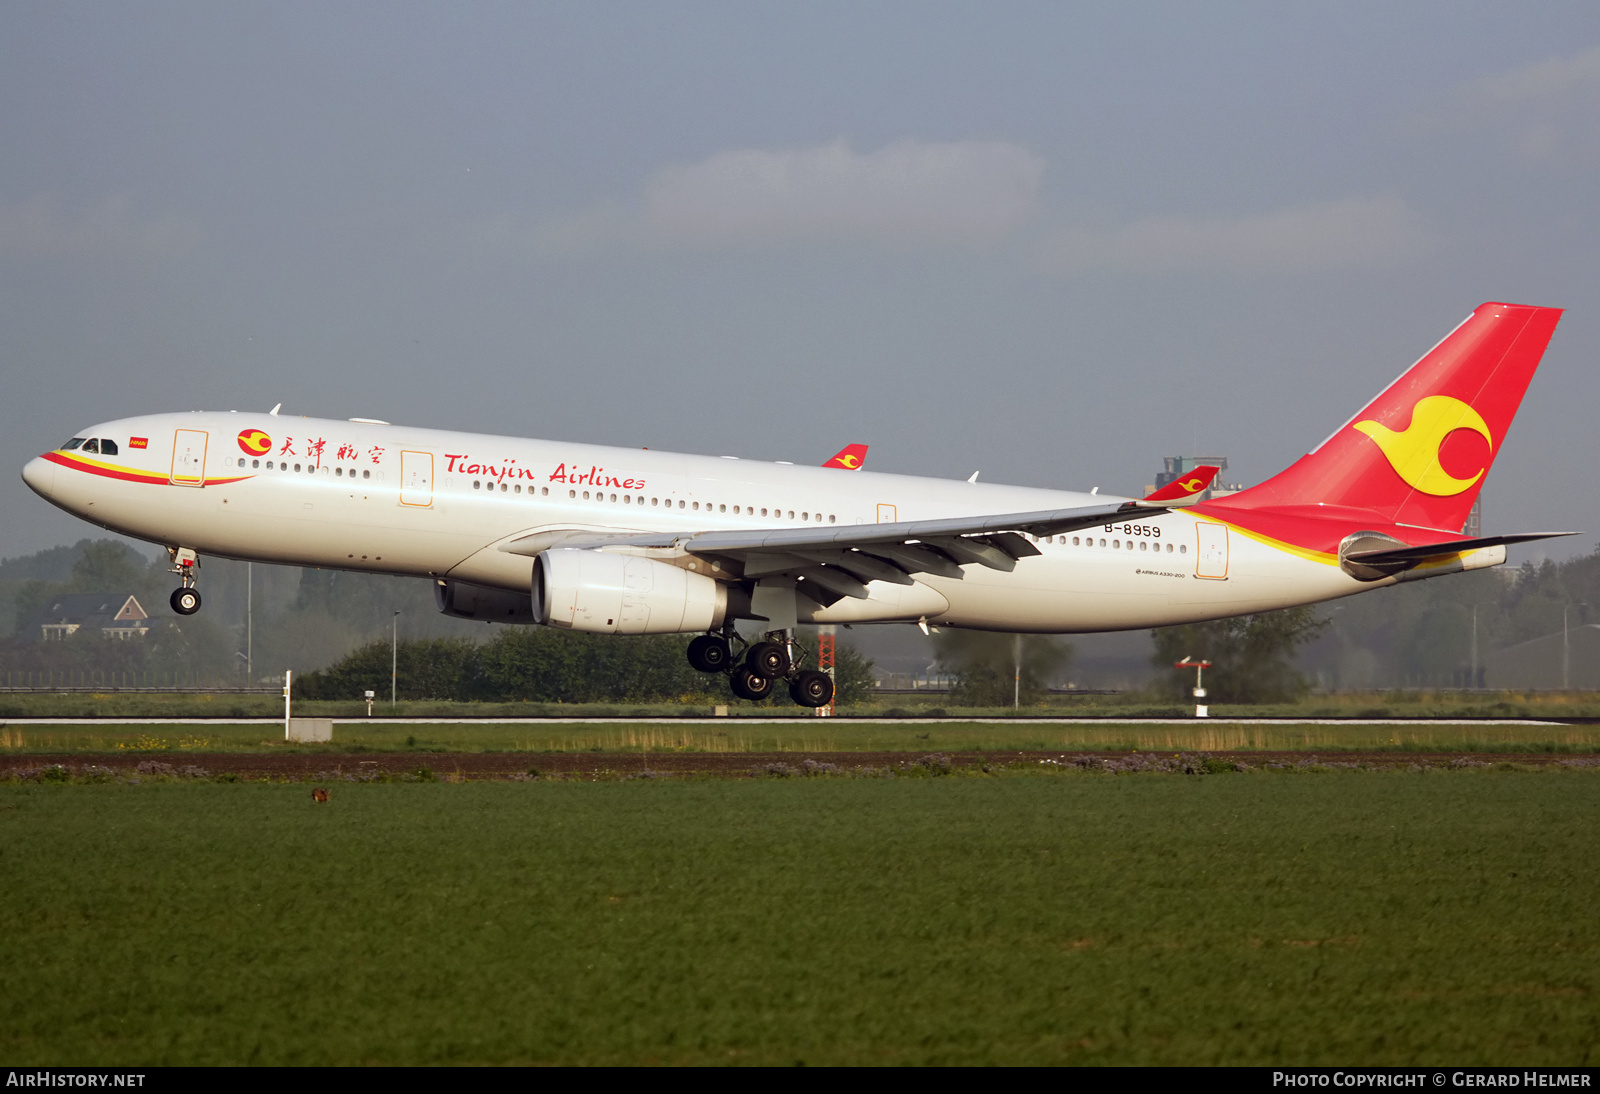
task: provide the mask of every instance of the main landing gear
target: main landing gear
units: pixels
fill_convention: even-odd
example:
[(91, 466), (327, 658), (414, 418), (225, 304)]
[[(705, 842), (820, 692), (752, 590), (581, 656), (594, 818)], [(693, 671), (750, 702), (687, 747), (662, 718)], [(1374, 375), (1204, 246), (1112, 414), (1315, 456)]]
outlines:
[(186, 616), (195, 614), (201, 607), (202, 599), (197, 589), (195, 573), (198, 567), (198, 555), (193, 549), (168, 547), (168, 553), (172, 563), (171, 572), (179, 574), (183, 585), (171, 594), (170, 605), (177, 614)]
[(760, 641), (746, 646), (741, 656), (735, 658), (733, 642), (744, 642), (731, 629), (728, 633), (701, 635), (690, 642), (687, 651), (688, 662), (698, 671), (727, 673), (730, 689), (737, 697), (756, 702), (763, 701), (771, 695), (780, 679), (788, 682), (791, 698), (799, 705), (816, 708), (828, 705), (835, 695), (832, 677), (818, 670), (798, 668), (792, 652), (798, 648), (789, 631), (768, 632)]

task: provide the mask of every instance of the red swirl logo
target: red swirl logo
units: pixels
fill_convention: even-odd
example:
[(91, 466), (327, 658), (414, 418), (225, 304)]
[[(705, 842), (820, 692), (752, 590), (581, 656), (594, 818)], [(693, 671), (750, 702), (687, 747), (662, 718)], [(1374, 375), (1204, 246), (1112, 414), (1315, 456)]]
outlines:
[(264, 455), (270, 452), (272, 447), (272, 441), (269, 435), (258, 429), (248, 429), (241, 432), (238, 436), (239, 447), (246, 453), (256, 456)]

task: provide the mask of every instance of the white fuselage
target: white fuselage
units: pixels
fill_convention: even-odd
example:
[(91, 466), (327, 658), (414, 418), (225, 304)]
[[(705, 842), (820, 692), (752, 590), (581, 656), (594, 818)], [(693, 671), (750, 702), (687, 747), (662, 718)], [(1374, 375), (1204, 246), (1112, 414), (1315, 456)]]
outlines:
[[(533, 560), (500, 547), (541, 531), (577, 529), (669, 532), (866, 524), (1060, 509), (1114, 501), (1102, 495), (423, 429), (408, 426), (240, 413), (197, 412), (128, 418), (89, 428), (81, 437), (115, 439), (116, 456), (57, 453), (31, 461), (23, 474), (31, 487), (62, 508), (108, 529), (162, 544), (235, 559), (453, 579), (515, 591), (530, 590)], [(1335, 560), (1292, 551), (1216, 518), (1180, 511), (1033, 541), (1041, 555), (1020, 559), (1011, 573), (967, 565), (964, 580), (920, 574), (912, 586), (872, 582), (869, 600), (847, 598), (803, 618), (811, 622), (925, 621), (1006, 631), (1085, 632), (1158, 626), (1316, 602), (1375, 587), (1344, 574)]]

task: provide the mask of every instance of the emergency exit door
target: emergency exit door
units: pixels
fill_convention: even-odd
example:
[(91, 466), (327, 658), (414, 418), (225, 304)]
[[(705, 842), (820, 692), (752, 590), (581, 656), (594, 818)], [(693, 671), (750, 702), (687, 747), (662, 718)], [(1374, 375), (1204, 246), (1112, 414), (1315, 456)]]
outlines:
[(401, 451), (401, 484), (400, 503), (407, 506), (430, 507), (432, 502), (433, 454), (427, 452)]
[(173, 456), (169, 480), (175, 485), (199, 487), (204, 485), (205, 463), (209, 433), (205, 431), (178, 429), (175, 433)]
[(1196, 524), (1197, 538), (1196, 578), (1224, 579), (1228, 576), (1229, 560), (1228, 529), (1224, 524), (1201, 522)]

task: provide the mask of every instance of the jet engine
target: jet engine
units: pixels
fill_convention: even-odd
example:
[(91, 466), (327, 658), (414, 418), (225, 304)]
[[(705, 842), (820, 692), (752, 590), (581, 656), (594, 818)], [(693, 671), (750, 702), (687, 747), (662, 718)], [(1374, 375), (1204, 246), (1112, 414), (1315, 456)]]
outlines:
[(437, 607), (444, 614), (461, 618), (510, 624), (529, 624), (535, 622), (534, 608), (528, 594), (483, 586), (454, 579), (436, 580), (434, 592)]
[(580, 549), (558, 549), (541, 552), (534, 567), (532, 602), (535, 623), (593, 633), (638, 635), (706, 631), (721, 625), (728, 614), (727, 587), (705, 575), (643, 557)]

